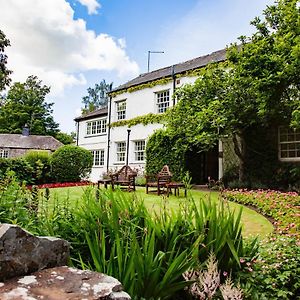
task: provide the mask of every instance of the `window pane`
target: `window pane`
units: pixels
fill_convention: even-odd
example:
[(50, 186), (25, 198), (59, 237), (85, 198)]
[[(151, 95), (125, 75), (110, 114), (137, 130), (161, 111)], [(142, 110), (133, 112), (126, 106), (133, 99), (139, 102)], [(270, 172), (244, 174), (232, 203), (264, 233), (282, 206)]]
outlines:
[(160, 92), (156, 93), (157, 105), (158, 109), (158, 113), (163, 113), (168, 109), (169, 105), (169, 91), (162, 91), (164, 92)]

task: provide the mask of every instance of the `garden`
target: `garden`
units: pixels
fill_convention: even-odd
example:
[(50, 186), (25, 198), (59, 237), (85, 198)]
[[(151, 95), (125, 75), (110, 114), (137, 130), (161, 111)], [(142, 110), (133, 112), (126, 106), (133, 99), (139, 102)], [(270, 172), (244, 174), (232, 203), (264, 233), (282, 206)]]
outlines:
[[(299, 206), (300, 196), (295, 193), (282, 193), (271, 191), (226, 190), (224, 192), (188, 190), (187, 197), (171, 195), (170, 197), (145, 194), (143, 187), (137, 188), (137, 192), (129, 192), (118, 189), (99, 189), (88, 183), (70, 184), (59, 184), (63, 187), (33, 186), (28, 187), (17, 179), (13, 171), (7, 171), (0, 181), (0, 222), (17, 224), (35, 234), (55, 236), (68, 240), (71, 244), (71, 256), (70, 265), (105, 273), (114, 277), (121, 281), (126, 291), (135, 299), (297, 299), (300, 287)], [(270, 219), (267, 221), (258, 211)], [(255, 207), (257, 211), (248, 208)], [(269, 221), (273, 222), (275, 230)]]

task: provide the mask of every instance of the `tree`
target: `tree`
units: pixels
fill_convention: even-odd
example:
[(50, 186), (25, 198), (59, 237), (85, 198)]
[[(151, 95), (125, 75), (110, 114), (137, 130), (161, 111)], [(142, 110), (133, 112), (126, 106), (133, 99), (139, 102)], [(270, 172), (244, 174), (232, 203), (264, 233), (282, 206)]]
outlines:
[(101, 84), (95, 84), (95, 88), (90, 88), (90, 87), (87, 89), (88, 95), (83, 97), (82, 100), (83, 105), (84, 103), (84, 107), (82, 110), (83, 113), (85, 113), (93, 111), (107, 106), (108, 100), (108, 92), (111, 91), (112, 87), (112, 83), (108, 84), (104, 79), (99, 83)]
[(241, 181), (245, 180), (245, 171), (246, 151), (249, 146), (245, 138), (250, 129), (282, 124), (300, 127), (300, 71), (300, 9), (297, 5), (298, 0), (279, 0), (276, 4), (268, 7), (264, 12), (264, 21), (257, 18), (251, 23), (256, 27), (256, 31), (250, 38), (240, 37), (241, 45), (234, 44), (227, 49), (227, 63), (208, 66), (194, 85), (188, 85), (177, 91), (178, 104), (169, 111), (167, 125), (170, 134), (178, 135), (178, 145), (198, 145), (205, 150), (211, 147), (224, 135), (232, 135), (235, 150), (240, 162), (239, 177)]
[(8, 93), (1, 108), (0, 115), (0, 132), (5, 133), (20, 133), (25, 124), (28, 125), (32, 134), (46, 135), (50, 135), (54, 136), (58, 131), (58, 125), (54, 120), (52, 115), (53, 111), (52, 109), (53, 103), (47, 103), (45, 100), (46, 95), (50, 92), (50, 88), (42, 83), (36, 76), (29, 76), (24, 84), (19, 82), (13, 84)]
[(74, 133), (69, 134), (62, 132), (58, 132), (55, 136), (55, 138), (64, 144), (64, 145), (71, 144), (74, 142)]
[(1, 91), (7, 86), (8, 86), (11, 80), (9, 77), (9, 75), (13, 72), (9, 70), (8, 70), (6, 66), (7, 62), (7, 56), (4, 52), (5, 48), (9, 46), (10, 46), (10, 42), (6, 37), (4, 33), (0, 30), (0, 91)]

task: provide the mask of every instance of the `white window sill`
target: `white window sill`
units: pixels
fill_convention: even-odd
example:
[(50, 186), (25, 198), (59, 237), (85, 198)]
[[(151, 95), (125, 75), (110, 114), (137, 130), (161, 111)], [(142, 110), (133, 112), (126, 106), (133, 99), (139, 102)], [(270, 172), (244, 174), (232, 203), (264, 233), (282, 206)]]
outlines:
[(284, 162), (300, 162), (300, 157), (296, 158), (279, 158), (279, 161)]
[(104, 136), (108, 134), (106, 133), (102, 133), (100, 134), (90, 135), (86, 135), (83, 137), (88, 138), (93, 137)]

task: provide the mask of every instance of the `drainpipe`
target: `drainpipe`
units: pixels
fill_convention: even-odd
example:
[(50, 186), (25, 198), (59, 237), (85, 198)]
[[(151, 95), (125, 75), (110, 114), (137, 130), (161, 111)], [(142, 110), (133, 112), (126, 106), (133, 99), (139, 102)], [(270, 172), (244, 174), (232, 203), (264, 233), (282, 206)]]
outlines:
[(129, 144), (130, 134), (131, 130), (129, 129), (127, 129), (127, 144), (126, 159), (126, 166), (128, 166), (129, 151)]
[[(109, 169), (109, 164), (110, 148), (110, 142), (111, 126), (110, 128), (111, 122), (111, 111), (112, 101), (112, 97), (110, 94), (109, 98), (109, 102), (108, 119), (108, 131), (107, 148), (107, 166), (106, 170), (108, 173)], [(112, 83), (110, 86), (110, 93), (112, 89)]]
[(173, 105), (174, 107), (176, 103), (175, 99), (176, 100), (174, 96), (176, 88), (176, 78), (175, 71), (175, 67), (176, 66), (172, 65), (172, 71), (173, 87)]
[(76, 132), (77, 130), (76, 139), (76, 146), (78, 146), (79, 142), (79, 121), (76, 121)]

